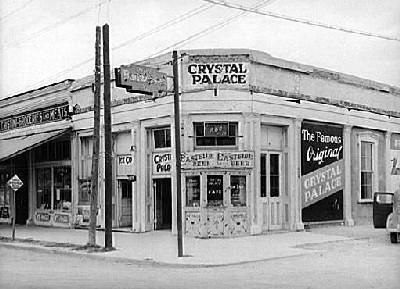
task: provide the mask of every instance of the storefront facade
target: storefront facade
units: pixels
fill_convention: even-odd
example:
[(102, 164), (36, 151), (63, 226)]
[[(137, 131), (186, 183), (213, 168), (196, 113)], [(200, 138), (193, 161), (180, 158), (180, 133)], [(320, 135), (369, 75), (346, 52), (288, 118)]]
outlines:
[(2, 213), (1, 222), (11, 222), (12, 210), (12, 194), (7, 182), (13, 175), (17, 175), (22, 181), (24, 185), (15, 193), (16, 215), (16, 224), (32, 223), (37, 225), (71, 227), (73, 226), (72, 198), (71, 144), (71, 121), (68, 89), (72, 82), (67, 80), (63, 82), (54, 84), (40, 89), (2, 100), (0, 104), (1, 109), (0, 120), (0, 189), (0, 205)]
[[(350, 225), (372, 221), (372, 196), (375, 191), (391, 191), (397, 186), (400, 125), (400, 92), (399, 88), (282, 60), (258, 51), (232, 49), (228, 50), (192, 50), (181, 52), (179, 68), (181, 123), (179, 128), (181, 136), (181, 174), (183, 228), (186, 235), (198, 237), (230, 237), (286, 230), (302, 230), (307, 224), (336, 222)], [(113, 183), (113, 226), (139, 232), (158, 230), (170, 230), (176, 234), (176, 171), (173, 104), (171, 55), (167, 54), (140, 64), (156, 68), (167, 75), (167, 92), (155, 98), (137, 93), (130, 93), (112, 83)], [(88, 225), (93, 129), (92, 77), (73, 81), (68, 91), (74, 113), (71, 120), (70, 147), (70, 158), (41, 163), (35, 162), (32, 168), (38, 176), (52, 175), (63, 188), (53, 184), (52, 198), (46, 197), (45, 208), (57, 209), (67, 186), (71, 191), (70, 201), (72, 224)], [(100, 147), (98, 224), (104, 227), (104, 146)], [(61, 177), (61, 172), (71, 176), (70, 180)]]

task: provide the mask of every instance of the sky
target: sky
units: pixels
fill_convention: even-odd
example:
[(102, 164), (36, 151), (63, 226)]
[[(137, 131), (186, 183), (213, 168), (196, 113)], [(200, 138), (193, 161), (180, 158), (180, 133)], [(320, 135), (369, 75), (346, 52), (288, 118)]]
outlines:
[(93, 73), (94, 65), (95, 26), (108, 23), (110, 27), (111, 66), (116, 67), (177, 49), (230, 48), (246, 48), (260, 50), (278, 58), (349, 74), (400, 87), (400, 1), (392, 0), (224, 0), (232, 6), (255, 7), (262, 13), (267, 12), (288, 16), (292, 19), (305, 19), (309, 21), (387, 37), (395, 39), (391, 40), (344, 32), (339, 29), (330, 29), (239, 10), (201, 0), (0, 0), (0, 99), (67, 79), (78, 79)]

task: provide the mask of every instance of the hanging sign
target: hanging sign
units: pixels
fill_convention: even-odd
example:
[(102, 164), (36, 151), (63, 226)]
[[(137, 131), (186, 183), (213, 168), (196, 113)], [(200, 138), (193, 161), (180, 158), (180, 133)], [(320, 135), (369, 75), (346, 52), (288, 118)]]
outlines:
[(301, 131), (302, 177), (301, 176), (302, 188), (302, 194), (303, 208), (307, 207), (318, 202), (343, 189), (344, 179), (343, 152), (343, 145), (342, 128), (334, 126), (310, 123), (303, 123)]
[(17, 175), (14, 175), (7, 183), (11, 188), (12, 189), (15, 191), (17, 191), (21, 186), (22, 188), (23, 183)]
[(127, 66), (123, 65), (115, 69), (116, 82), (116, 86), (124, 88), (129, 92), (134, 92), (146, 94), (150, 94), (157, 93), (166, 92), (167, 88), (167, 74), (160, 72), (156, 69), (144, 66), (136, 65), (131, 64)]

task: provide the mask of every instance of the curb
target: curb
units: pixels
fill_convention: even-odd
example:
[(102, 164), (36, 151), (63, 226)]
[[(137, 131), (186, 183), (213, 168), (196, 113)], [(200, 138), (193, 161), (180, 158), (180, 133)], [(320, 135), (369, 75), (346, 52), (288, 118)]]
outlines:
[[(68, 243), (58, 243), (29, 239), (25, 239), (12, 241), (12, 240), (0, 238), (0, 247), (2, 246), (15, 249), (19, 249), (28, 251), (43, 252), (63, 255), (68, 256), (90, 258), (94, 260), (107, 261), (111, 261), (117, 263), (133, 264), (141, 266), (163, 267), (184, 268), (211, 268), (220, 267), (237, 266), (247, 264), (265, 262), (305, 256), (315, 253), (319, 255), (320, 251), (295, 254), (288, 256), (280, 256), (254, 260), (242, 261), (219, 264), (185, 264), (166, 262), (157, 261), (150, 259), (138, 259), (123, 257), (97, 255), (100, 254), (108, 254), (104, 251), (98, 252), (89, 252), (85, 250), (73, 249), (75, 248), (84, 247), (80, 245)], [(30, 241), (43, 243), (41, 244), (30, 243)], [(45, 242), (50, 245), (46, 247)], [(60, 247), (64, 245), (66, 247)], [(55, 246), (56, 244), (60, 246)]]

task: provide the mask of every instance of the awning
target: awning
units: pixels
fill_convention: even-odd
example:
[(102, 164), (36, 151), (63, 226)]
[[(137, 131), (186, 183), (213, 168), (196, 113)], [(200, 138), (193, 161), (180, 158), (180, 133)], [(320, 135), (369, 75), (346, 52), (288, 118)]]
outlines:
[(70, 131), (70, 128), (66, 129), (39, 133), (27, 136), (22, 136), (13, 138), (5, 139), (0, 140), (0, 162), (4, 161), (27, 151), (42, 144), (55, 139), (66, 133)]

